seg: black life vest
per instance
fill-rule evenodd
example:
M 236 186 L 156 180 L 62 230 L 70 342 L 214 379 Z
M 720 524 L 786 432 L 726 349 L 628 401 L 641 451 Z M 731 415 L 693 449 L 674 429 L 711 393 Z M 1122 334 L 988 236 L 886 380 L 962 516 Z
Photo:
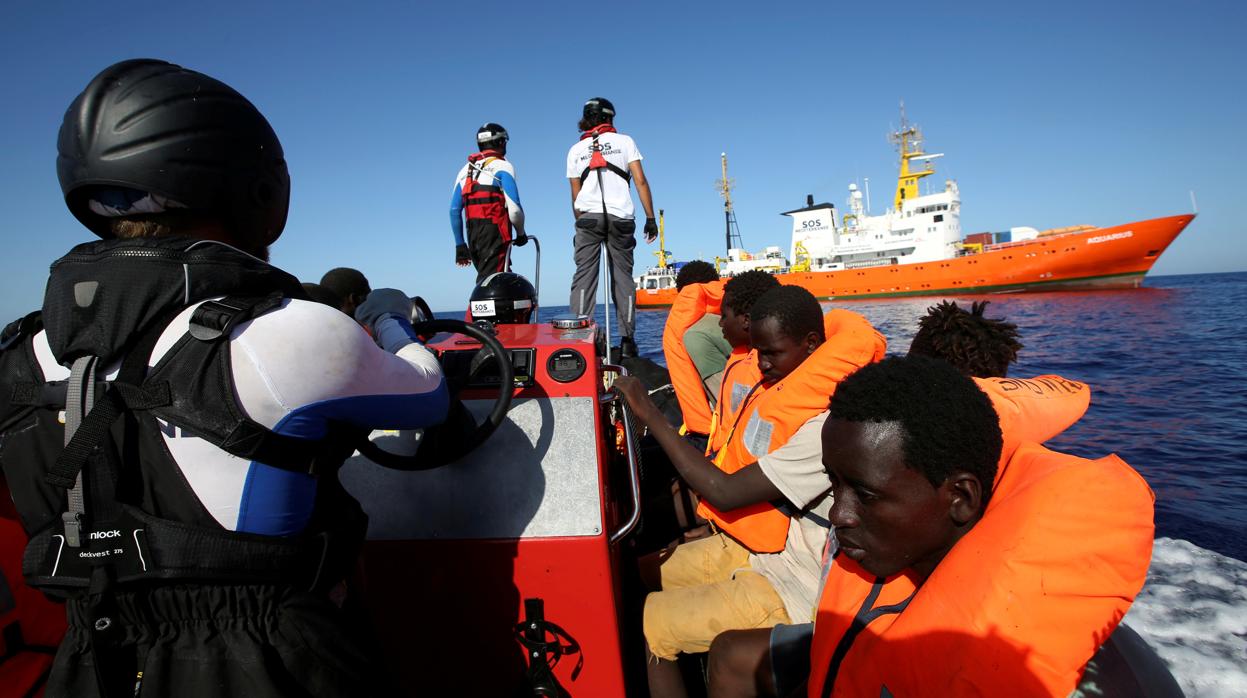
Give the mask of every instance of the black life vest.
M 243 321 L 278 308 L 285 298 L 305 296 L 296 278 L 226 245 L 184 238 L 100 241 L 81 245 L 53 264 L 43 309 L 9 325 L 0 336 L 0 458 L 21 522 L 31 537 L 24 556 L 23 573 L 30 585 L 63 595 L 88 586 L 101 570 L 116 584 L 157 580 L 288 584 L 321 590 L 338 582 L 353 563 L 366 527 L 366 517 L 333 476 L 361 434 L 357 430 L 334 432 L 319 440 L 298 439 L 274 433 L 245 416 L 234 392 L 229 349 L 230 331 Z M 199 502 L 163 443 L 162 423 L 191 433 L 234 455 L 297 472 L 330 475 L 318 479 L 317 500 L 306 532 L 289 538 L 226 531 Z M 199 305 L 186 332 L 149 371 L 151 349 L 175 316 L 191 304 L 223 296 Z M 70 381 L 46 381 L 34 352 L 33 339 L 42 327 L 56 361 L 76 368 Z M 102 368 L 120 360 L 121 370 L 114 381 L 95 380 L 91 370 L 79 376 L 78 367 L 93 360 Z M 94 401 L 66 444 L 66 406 Z
M 609 124 L 602 124 L 582 134 L 581 140 L 592 138 L 592 143 L 590 149 L 591 155 L 589 164 L 582 171 L 579 178 L 582 185 L 592 171 L 603 170 L 609 171 L 622 178 L 626 184 L 630 184 L 631 176 L 629 171 L 609 162 L 602 153 L 602 148 L 597 141 L 602 134 L 617 132 L 615 128 Z M 600 196 L 605 197 L 604 192 Z
M 493 185 L 482 185 L 478 179 L 484 171 L 484 167 L 493 159 L 504 160 L 497 151 L 487 150 L 469 156 L 466 178 L 460 190 L 470 237 L 482 231 L 499 235 L 505 243 L 511 240 L 511 225 L 504 192 L 498 184 L 495 176 Z

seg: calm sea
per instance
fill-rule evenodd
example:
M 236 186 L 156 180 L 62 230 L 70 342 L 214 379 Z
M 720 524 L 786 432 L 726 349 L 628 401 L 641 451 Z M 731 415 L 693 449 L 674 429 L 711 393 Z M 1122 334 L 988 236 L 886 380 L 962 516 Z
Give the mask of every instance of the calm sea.
M 1091 458 L 1115 452 L 1145 476 L 1155 491 L 1157 536 L 1179 538 L 1244 561 L 1247 556 L 1247 273 L 1148 277 L 1140 290 L 948 297 L 960 301 L 991 299 L 988 316 L 1008 318 L 1019 326 L 1025 347 L 1010 375 L 1021 377 L 1052 373 L 1091 384 L 1094 396 L 1085 418 L 1047 445 L 1055 449 Z M 937 298 L 837 302 L 837 306 L 863 313 L 888 339 L 890 354 L 906 351 L 919 319 Z M 667 311 L 638 311 L 636 339 L 643 355 L 662 364 L 661 335 Z M 542 318 L 567 309 L 563 308 L 542 308 Z

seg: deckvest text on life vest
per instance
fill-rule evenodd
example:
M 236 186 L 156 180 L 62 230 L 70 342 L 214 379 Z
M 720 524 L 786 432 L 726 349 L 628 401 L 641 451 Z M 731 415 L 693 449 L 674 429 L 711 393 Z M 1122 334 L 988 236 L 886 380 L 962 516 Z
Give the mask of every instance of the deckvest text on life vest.
M 862 315 L 846 310 L 834 309 L 824 316 L 825 341 L 788 376 L 752 397 L 735 418 L 718 464 L 725 472 L 732 473 L 758 461 L 761 457 L 783 446 L 804 423 L 827 409 L 830 397 L 840 381 L 863 366 L 880 360 L 886 355 L 886 341 Z M 719 511 L 703 499 L 697 512 L 753 551 L 761 553 L 783 551 L 789 527 L 789 516 L 770 503 L 761 503 L 726 512 Z
M 875 579 L 859 566 L 839 555 L 830 569 L 819 604 L 811 656 L 810 697 L 872 695 L 1066 695 L 1074 688 L 1086 664 L 1115 628 L 1145 581 L 1153 536 L 1153 494 L 1140 476 L 1114 454 L 1094 461 L 1051 451 L 1033 442 L 1020 443 L 1006 465 L 982 519 L 950 551 L 915 593 L 913 579 L 902 575 L 885 580 Z M 895 600 L 913 594 L 905 606 L 890 613 L 873 613 L 879 599 Z
M 480 235 L 497 236 L 505 243 L 509 243 L 512 238 L 511 223 L 506 204 L 505 194 L 495 178 L 494 183 L 489 185 L 481 184 L 480 177 L 491 162 L 504 159 L 498 151 L 486 150 L 469 156 L 466 177 L 461 189 L 461 194 L 470 241 Z
M 289 583 L 307 588 L 333 585 L 350 566 L 363 536 L 365 520 L 358 506 L 331 477 L 319 479 L 312 519 L 303 535 L 280 538 L 241 534 L 224 530 L 198 500 L 164 446 L 162 424 L 181 428 L 236 456 L 301 473 L 332 472 L 345 459 L 357 434 L 330 434 L 318 441 L 275 434 L 244 415 L 234 391 L 229 352 L 229 332 L 241 322 L 280 307 L 284 296 L 304 297 L 297 279 L 226 245 L 183 238 L 100 241 L 79 246 L 53 265 L 41 319 L 53 357 L 65 366 L 121 364 L 115 380 L 101 381 L 103 371 L 75 371 L 70 381 L 46 382 L 33 348 L 37 325 L 28 319 L 5 333 L 0 359 L 0 457 L 23 526 L 31 535 L 22 566 L 29 584 L 64 596 L 87 587 L 96 571 L 105 567 L 116 584 L 156 580 Z M 174 316 L 193 303 L 201 302 L 190 321 L 189 329 L 149 371 L 147 364 L 154 345 Z M 62 414 L 81 413 L 81 419 L 67 444 Z M 70 409 L 81 400 L 92 406 L 84 410 Z
M 705 384 L 684 343 L 684 333 L 707 314 L 718 314 L 721 310 L 724 280 L 695 284 L 691 284 L 682 289 L 670 309 L 663 333 L 663 349 L 670 376 L 682 413 L 685 429 L 701 434 L 709 434 L 711 430 L 712 409 Z

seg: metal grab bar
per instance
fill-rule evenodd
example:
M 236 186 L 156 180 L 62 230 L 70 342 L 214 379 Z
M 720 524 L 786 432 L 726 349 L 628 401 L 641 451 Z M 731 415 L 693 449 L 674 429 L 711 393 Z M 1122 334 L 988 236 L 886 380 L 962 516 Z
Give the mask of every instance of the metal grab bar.
M 604 406 L 617 400 L 622 414 L 625 434 L 626 450 L 629 472 L 629 482 L 632 505 L 632 513 L 617 531 L 611 533 L 608 540 L 612 544 L 616 543 L 634 530 L 639 522 L 641 515 L 641 496 L 640 467 L 634 446 L 635 440 L 631 419 L 626 400 L 621 399 L 616 393 L 608 392 L 599 397 L 599 403 Z M 603 364 L 603 370 L 622 376 L 628 375 L 627 370 L 622 366 L 610 364 Z

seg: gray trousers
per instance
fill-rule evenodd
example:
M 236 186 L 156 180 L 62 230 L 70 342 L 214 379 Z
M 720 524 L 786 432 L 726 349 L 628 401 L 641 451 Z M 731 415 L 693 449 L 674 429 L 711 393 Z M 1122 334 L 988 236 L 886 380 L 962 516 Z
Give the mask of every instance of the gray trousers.
M 636 286 L 632 275 L 635 245 L 635 220 L 609 216 L 610 229 L 608 235 L 603 224 L 603 213 L 586 213 L 577 218 L 574 242 L 574 259 L 576 267 L 572 283 L 570 306 L 572 312 L 592 316 L 595 307 L 599 273 L 601 242 L 606 241 L 611 272 L 613 296 L 618 320 L 618 333 L 623 336 L 634 336 L 634 325 Z

